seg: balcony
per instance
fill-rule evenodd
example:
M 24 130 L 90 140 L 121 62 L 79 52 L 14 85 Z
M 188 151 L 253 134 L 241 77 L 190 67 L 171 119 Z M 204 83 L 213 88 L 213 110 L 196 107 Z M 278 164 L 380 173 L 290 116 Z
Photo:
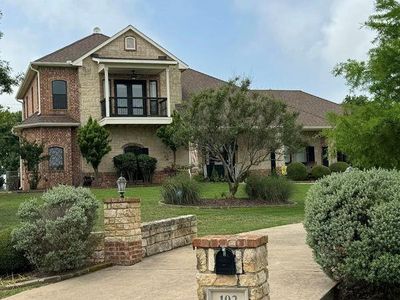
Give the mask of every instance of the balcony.
M 100 122 L 102 125 L 111 124 L 170 124 L 172 120 L 168 115 L 167 102 L 167 97 L 161 97 L 153 98 L 149 97 L 109 97 L 109 111 L 110 115 L 106 117 L 106 101 L 104 98 L 101 102 L 101 112 L 102 118 Z

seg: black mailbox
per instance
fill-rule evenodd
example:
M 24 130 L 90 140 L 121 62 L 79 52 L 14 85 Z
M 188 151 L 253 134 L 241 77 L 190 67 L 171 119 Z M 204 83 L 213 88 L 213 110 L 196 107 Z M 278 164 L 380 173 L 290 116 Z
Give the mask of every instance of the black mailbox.
M 217 252 L 215 259 L 215 270 L 216 274 L 227 275 L 235 275 L 236 273 L 236 269 L 235 256 L 232 250 L 226 248 L 222 248 L 221 250 Z

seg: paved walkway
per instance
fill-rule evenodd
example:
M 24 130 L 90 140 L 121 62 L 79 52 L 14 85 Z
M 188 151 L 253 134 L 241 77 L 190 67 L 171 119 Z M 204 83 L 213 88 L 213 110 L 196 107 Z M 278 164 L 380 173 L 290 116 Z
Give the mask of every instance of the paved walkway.
M 26 291 L 8 298 L 18 300 L 70 300 L 93 299 L 98 300 L 149 299 L 172 300 L 183 299 L 187 300 L 196 299 L 196 283 L 195 279 L 196 267 L 195 253 L 191 247 L 185 247 L 147 258 L 142 262 L 133 266 L 125 267 L 116 266 L 75 278 Z M 333 286 L 333 282 L 324 275 L 313 260 L 311 251 L 305 244 L 305 232 L 301 224 L 290 225 L 254 231 L 258 233 L 265 233 L 269 235 L 268 253 L 271 296 L 271 300 L 287 300 L 291 299 L 302 300 L 320 299 L 325 292 Z

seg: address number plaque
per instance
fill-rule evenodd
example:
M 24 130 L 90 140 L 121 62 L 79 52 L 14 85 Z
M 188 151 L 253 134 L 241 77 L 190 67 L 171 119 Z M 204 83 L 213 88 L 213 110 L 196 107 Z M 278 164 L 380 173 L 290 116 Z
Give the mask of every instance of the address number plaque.
M 207 288 L 207 300 L 248 300 L 248 289 L 246 288 Z

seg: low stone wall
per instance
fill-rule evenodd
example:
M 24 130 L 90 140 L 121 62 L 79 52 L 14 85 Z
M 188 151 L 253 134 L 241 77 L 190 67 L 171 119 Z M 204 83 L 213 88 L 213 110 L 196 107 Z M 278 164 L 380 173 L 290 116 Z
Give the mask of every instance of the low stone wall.
M 195 215 L 186 215 L 173 218 L 166 219 L 143 223 L 142 222 L 141 229 L 142 243 L 143 257 L 154 255 L 160 253 L 191 244 L 193 238 L 197 237 L 197 220 Z M 105 261 L 105 232 L 92 232 L 92 236 L 95 247 L 94 251 L 89 260 L 92 263 L 101 263 Z
M 197 237 L 197 218 L 193 215 L 187 215 L 185 216 L 181 216 L 174 218 L 167 219 L 144 223 L 142 223 L 142 244 L 144 256 L 149 256 L 176 248 L 191 244 L 193 238 Z

